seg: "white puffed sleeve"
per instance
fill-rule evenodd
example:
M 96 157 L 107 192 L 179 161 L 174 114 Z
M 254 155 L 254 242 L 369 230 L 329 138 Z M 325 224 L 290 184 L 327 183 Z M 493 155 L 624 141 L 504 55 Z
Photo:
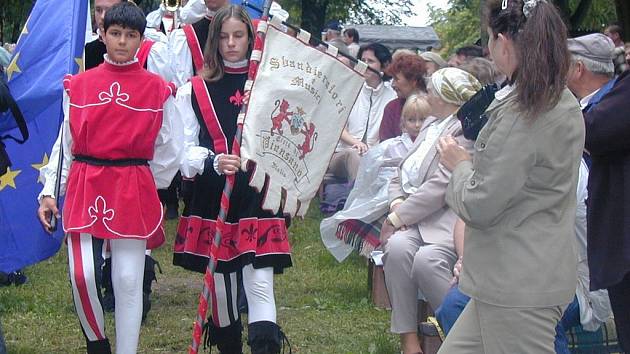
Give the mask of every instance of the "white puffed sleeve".
M 186 3 L 186 5 L 181 8 L 179 15 L 182 22 L 186 24 L 191 24 L 197 22 L 205 16 L 207 12 L 207 8 L 204 0 L 191 0 Z
M 149 28 L 160 28 L 161 23 L 162 19 L 165 9 L 163 5 L 164 4 L 160 4 L 159 8 L 149 13 L 146 17 L 146 27 Z
M 174 80 L 174 75 L 170 61 L 171 57 L 168 50 L 168 44 L 161 42 L 155 42 L 151 47 L 149 55 L 147 59 L 147 70 L 156 74 L 162 77 L 165 81 L 170 82 Z
M 56 199 L 60 196 L 65 194 L 67 177 L 73 157 L 71 152 L 72 138 L 69 126 L 69 98 L 65 90 L 63 96 L 63 107 L 64 119 L 60 128 L 59 134 L 53 146 L 50 156 L 48 164 L 44 166 L 40 169 L 39 182 L 43 183 L 44 187 L 38 196 L 38 201 L 44 196 L 49 196 Z M 55 187 L 57 180 L 58 167 L 60 162 L 62 163 L 60 179 L 60 186 L 59 195 L 55 195 Z M 63 145 L 63 152 L 62 161 L 60 161 L 60 155 Z
M 183 148 L 180 166 L 180 170 L 183 176 L 192 179 L 195 175 L 203 173 L 205 164 L 208 157 L 214 154 L 212 151 L 204 147 L 199 146 L 199 138 L 200 126 L 191 104 L 192 87 L 192 83 L 187 83 L 178 90 L 175 102 L 175 111 L 182 121 L 183 129 Z
M 184 30 L 181 27 L 171 32 L 169 36 L 168 50 L 170 57 L 170 62 L 173 75 L 173 82 L 179 87 L 183 86 L 194 74 L 194 70 L 191 52 L 189 48 Z
M 168 45 L 168 37 L 162 32 L 158 29 L 146 27 L 144 34 L 145 38 L 146 38 L 155 42 L 158 42 L 163 43 Z
M 154 158 L 149 163 L 152 172 L 158 189 L 168 188 L 179 167 L 181 156 L 182 147 L 181 142 L 183 138 L 183 129 L 180 117 L 176 112 L 174 103 L 174 99 L 171 95 L 164 104 L 164 109 L 162 125 L 155 143 L 155 147 Z

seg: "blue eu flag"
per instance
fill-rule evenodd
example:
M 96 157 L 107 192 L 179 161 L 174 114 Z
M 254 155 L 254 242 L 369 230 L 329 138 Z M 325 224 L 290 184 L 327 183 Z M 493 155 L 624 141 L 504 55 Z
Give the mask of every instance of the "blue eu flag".
M 11 272 L 50 257 L 58 251 L 63 237 L 61 228 L 52 236 L 44 231 L 36 215 L 38 206 L 37 197 L 42 188 L 38 181 L 39 169 L 48 162 L 49 152 L 56 138 L 63 118 L 62 105 L 62 81 L 65 74 L 78 72 L 82 64 L 82 56 L 85 40 L 88 0 L 37 0 L 19 39 L 9 66 L 6 71 L 9 87 L 28 124 L 30 138 L 23 146 L 7 140 L 7 151 L 14 165 L 0 179 L 0 271 Z M 0 119 L 0 132 L 4 135 L 8 133 L 17 137 L 21 136 L 12 119 L 6 112 Z

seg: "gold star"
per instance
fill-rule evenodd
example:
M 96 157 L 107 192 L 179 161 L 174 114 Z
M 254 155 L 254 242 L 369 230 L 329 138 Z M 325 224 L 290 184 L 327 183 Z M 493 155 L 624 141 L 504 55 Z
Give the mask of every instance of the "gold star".
M 0 178 L 0 191 L 2 191 L 5 187 L 10 186 L 16 190 L 15 177 L 21 173 L 21 170 L 11 171 L 11 168 L 8 168 L 7 172 L 2 176 Z
M 18 51 L 13 58 L 13 59 L 9 64 L 6 70 L 8 77 L 9 82 L 12 78 L 12 77 L 15 72 L 21 73 L 21 71 L 17 64 L 20 54 Z
M 77 57 L 79 58 L 74 58 L 75 61 L 78 66 L 79 69 L 78 70 L 79 73 L 85 71 L 84 66 L 83 58 L 81 57 Z
M 30 15 L 26 22 L 20 35 L 16 44 L 19 44 L 21 40 L 25 35 L 29 34 L 29 32 L 27 26 L 30 19 Z
M 39 171 L 42 167 L 48 164 L 49 160 L 49 159 L 46 152 L 41 163 L 35 164 L 31 164 L 32 167 Z

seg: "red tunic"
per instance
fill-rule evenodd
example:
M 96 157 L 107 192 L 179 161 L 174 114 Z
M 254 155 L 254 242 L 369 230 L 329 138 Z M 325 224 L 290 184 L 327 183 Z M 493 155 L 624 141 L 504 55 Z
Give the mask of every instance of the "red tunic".
M 72 154 L 75 158 L 69 172 L 63 217 L 64 231 L 89 233 L 99 238 L 110 239 L 127 238 L 148 239 L 148 247 L 155 247 L 162 243 L 164 238 L 162 226 L 162 206 L 158 198 L 155 182 L 148 164 L 135 162 L 121 167 L 120 160 L 136 159 L 141 161 L 153 159 L 155 143 L 162 124 L 163 104 L 175 89 L 156 75 L 145 70 L 137 63 L 122 66 L 118 66 L 105 62 L 98 67 L 75 76 L 67 76 L 64 80 L 64 86 L 70 98 L 69 122 L 72 139 Z M 91 159 L 111 161 L 120 165 L 99 165 L 92 162 L 79 161 L 79 155 Z

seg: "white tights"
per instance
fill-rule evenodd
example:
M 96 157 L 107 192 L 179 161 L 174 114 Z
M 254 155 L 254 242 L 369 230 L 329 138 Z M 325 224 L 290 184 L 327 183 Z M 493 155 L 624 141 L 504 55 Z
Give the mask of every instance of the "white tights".
M 112 283 L 116 300 L 115 313 L 116 339 L 116 354 L 136 354 L 138 344 L 142 313 L 142 287 L 144 272 L 146 241 L 130 239 L 109 240 L 112 260 Z M 98 290 L 96 282 L 96 268 L 102 265 L 102 253 L 103 241 L 95 238 L 88 234 L 79 234 L 71 233 L 68 238 L 69 266 L 75 306 L 83 330 L 88 341 L 105 340 L 103 308 L 98 298 Z
M 250 264 L 242 268 L 242 279 L 248 304 L 248 323 L 262 321 L 276 322 L 276 311 L 273 287 L 273 269 L 271 267 L 256 269 Z M 212 300 L 217 303 L 212 305 L 213 318 L 218 321 L 219 327 L 226 327 L 232 324 L 240 318 L 237 306 L 238 297 L 237 292 L 239 272 L 231 273 L 214 273 L 215 289 Z

